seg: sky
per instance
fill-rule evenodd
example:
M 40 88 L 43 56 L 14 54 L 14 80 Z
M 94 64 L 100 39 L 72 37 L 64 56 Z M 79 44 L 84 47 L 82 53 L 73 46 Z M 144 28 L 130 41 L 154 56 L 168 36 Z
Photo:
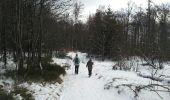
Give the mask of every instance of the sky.
M 107 8 L 109 6 L 113 9 L 111 10 L 117 11 L 115 10 L 120 10 L 122 8 L 126 8 L 127 6 L 128 1 L 132 1 L 133 2 L 137 5 L 143 7 L 147 7 L 147 1 L 149 0 L 77 0 L 83 3 L 84 5 L 83 13 L 82 14 L 82 18 L 87 18 L 88 15 L 91 14 L 95 13 L 97 8 L 100 6 L 98 5 L 103 5 Z M 159 4 L 169 2 L 170 4 L 170 0 L 152 0 L 152 2 L 156 3 L 154 4 Z

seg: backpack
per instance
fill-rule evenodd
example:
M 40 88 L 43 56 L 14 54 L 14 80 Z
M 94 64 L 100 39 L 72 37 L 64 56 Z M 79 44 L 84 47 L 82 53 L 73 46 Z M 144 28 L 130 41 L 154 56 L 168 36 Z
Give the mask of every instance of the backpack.
M 76 56 L 75 60 L 75 64 L 79 64 L 79 60 Z

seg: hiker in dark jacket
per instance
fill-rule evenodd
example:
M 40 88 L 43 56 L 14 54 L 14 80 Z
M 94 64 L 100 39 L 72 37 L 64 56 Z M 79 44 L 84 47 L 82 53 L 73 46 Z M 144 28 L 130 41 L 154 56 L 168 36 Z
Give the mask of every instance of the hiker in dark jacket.
M 75 67 L 75 74 L 78 74 L 79 69 L 80 59 L 78 58 L 78 54 L 76 54 L 76 56 L 73 60 Z
M 88 74 L 90 78 L 92 74 L 93 64 L 91 57 L 90 59 L 87 63 L 86 67 L 88 68 Z

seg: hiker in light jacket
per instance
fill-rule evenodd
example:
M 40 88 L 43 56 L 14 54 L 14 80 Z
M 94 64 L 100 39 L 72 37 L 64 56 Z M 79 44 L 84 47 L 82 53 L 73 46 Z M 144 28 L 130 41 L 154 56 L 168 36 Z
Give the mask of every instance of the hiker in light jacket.
M 80 59 L 79 58 L 77 53 L 76 56 L 73 60 L 75 67 L 75 74 L 78 74 L 79 70 Z

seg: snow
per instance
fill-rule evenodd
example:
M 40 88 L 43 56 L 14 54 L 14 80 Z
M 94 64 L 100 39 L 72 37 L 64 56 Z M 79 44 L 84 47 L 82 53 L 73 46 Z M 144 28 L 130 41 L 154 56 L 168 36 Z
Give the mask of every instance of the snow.
M 106 90 L 104 90 L 103 85 L 104 87 L 104 82 L 101 80 L 96 79 L 94 76 L 93 76 L 89 78 L 88 75 L 87 69 L 85 65 L 86 64 L 81 63 L 80 66 L 79 73 L 78 75 L 74 75 L 74 72 L 70 70 L 69 69 L 68 74 L 66 78 L 65 79 L 63 94 L 61 95 L 60 100 L 91 100 L 113 100 L 114 97 L 117 100 L 129 100 L 125 97 L 121 97 L 116 94 L 113 94 L 113 93 Z
M 17 100 L 23 100 L 23 99 L 20 94 L 18 94 L 13 97 Z
M 6 71 L 7 70 L 15 70 L 16 69 L 16 65 L 13 61 L 13 60 L 8 58 L 7 61 L 6 69 L 2 68 L 4 67 L 4 63 L 2 62 L 0 62 L 0 74 L 4 74 Z
M 135 100 L 136 98 L 134 98 L 134 94 L 129 88 L 123 87 L 119 89 L 116 89 L 115 87 L 122 84 L 131 84 L 137 86 L 143 85 L 147 85 L 151 83 L 157 83 L 162 84 L 162 83 L 150 80 L 151 79 L 143 78 L 137 75 L 139 73 L 137 73 L 132 70 L 133 71 L 128 71 L 112 70 L 112 66 L 116 63 L 115 62 L 107 61 L 104 62 L 94 61 L 93 76 L 89 78 L 88 79 L 88 74 L 87 69 L 85 65 L 88 59 L 84 57 L 87 54 L 83 53 L 81 56 L 81 53 L 78 53 L 80 59 L 84 59 L 80 65 L 79 73 L 78 75 L 74 75 L 74 68 L 73 64 L 70 65 L 72 65 L 71 69 L 67 71 L 67 75 L 64 79 L 63 87 L 63 91 L 59 100 L 114 100 Z M 160 95 L 162 95 L 162 98 L 155 93 L 150 91 L 146 89 L 147 90 L 143 90 L 139 93 L 139 97 L 137 97 L 138 100 L 169 100 L 170 96 L 168 93 L 165 93 L 161 92 Z M 140 71 L 144 73 L 149 74 L 151 71 L 149 67 L 143 69 L 140 65 L 141 61 L 137 61 L 139 62 L 138 66 Z M 75 57 L 75 53 L 71 51 L 68 55 L 73 58 Z M 134 66 L 138 65 L 136 64 L 135 63 L 135 59 L 134 61 Z M 168 71 L 167 74 L 169 75 Z M 108 86 L 109 88 L 106 87 Z M 120 92 L 122 93 L 117 93 Z
M 3 76 L 0 78 L 0 85 L 2 88 L 3 89 L 8 92 L 10 92 L 13 88 L 14 84 L 14 80 L 10 78 L 7 78 Z
M 156 93 L 151 91 L 148 89 L 144 89 L 140 91 L 137 98 L 134 98 L 134 92 L 127 87 L 120 86 L 122 87 L 116 88 L 116 87 L 121 85 L 124 84 L 130 84 L 136 86 L 142 86 L 147 85 L 151 83 L 160 84 L 162 85 L 166 83 L 154 81 L 150 79 L 141 77 L 137 74 L 139 73 L 145 75 L 151 75 L 153 70 L 151 67 L 147 66 L 143 66 L 141 65 L 143 61 L 140 58 L 134 59 L 130 61 L 125 61 L 127 65 L 132 67 L 132 70 L 123 71 L 119 70 L 112 70 L 113 64 L 114 66 L 117 62 L 110 61 L 106 61 L 102 62 L 101 61 L 93 60 L 94 64 L 93 68 L 92 77 L 88 78 L 88 71 L 86 67 L 86 64 L 88 60 L 88 58 L 86 58 L 87 54 L 86 53 L 76 52 L 70 52 L 66 55 L 73 59 L 77 53 L 81 61 L 79 69 L 79 74 L 77 75 L 74 74 L 74 65 L 72 60 L 68 58 L 63 59 L 57 58 L 53 58 L 53 63 L 63 66 L 68 66 L 70 67 L 66 70 L 67 72 L 66 76 L 62 77 L 63 81 L 63 83 L 62 84 L 54 83 L 30 83 L 26 82 L 19 85 L 18 86 L 26 88 L 30 91 L 35 99 L 36 100 L 169 100 L 170 96 L 170 94 L 169 93 L 161 92 L 157 92 L 161 95 L 160 96 Z M 167 63 L 164 64 L 165 68 L 157 72 L 156 76 L 160 76 L 164 78 L 169 79 L 170 73 L 170 65 Z M 1 78 L 0 81 L 0 85 L 7 89 L 12 87 L 14 84 L 14 80 L 7 78 Z M 9 65 L 13 66 L 8 68 L 12 70 L 14 67 L 14 63 L 10 62 Z M 19 94 L 15 96 L 21 99 L 18 100 L 22 99 Z M 169 77 L 167 77 L 163 76 L 165 75 Z M 4 73 L 3 71 L 0 72 Z M 2 65 L 1 62 L 0 65 Z M 159 89 L 158 86 L 157 89 Z
M 61 91 L 62 93 L 62 85 L 57 84 L 59 83 L 51 84 L 36 83 L 30 83 L 32 84 L 26 83 L 24 83 L 18 86 L 23 87 L 29 89 L 29 91 L 31 91 L 35 100 L 57 100 L 59 98 L 60 94 Z
M 52 58 L 53 62 L 51 63 L 56 64 L 57 64 L 61 66 L 71 66 L 72 62 L 71 60 L 67 58 L 68 59 L 62 59 L 56 58 Z

